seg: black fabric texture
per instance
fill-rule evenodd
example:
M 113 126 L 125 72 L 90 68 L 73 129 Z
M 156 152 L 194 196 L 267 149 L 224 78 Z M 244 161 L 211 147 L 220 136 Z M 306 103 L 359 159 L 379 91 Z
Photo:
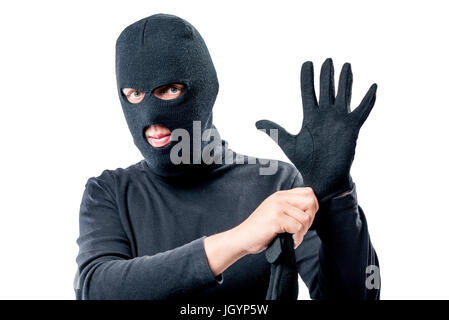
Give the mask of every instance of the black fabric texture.
M 144 160 L 124 169 L 106 170 L 100 175 L 87 181 L 80 209 L 79 219 L 80 233 L 77 241 L 79 248 L 77 259 L 79 275 L 75 280 L 75 291 L 77 299 L 191 299 L 223 301 L 224 299 L 265 300 L 270 278 L 271 264 L 265 259 L 265 252 L 243 257 L 229 267 L 219 277 L 214 277 L 208 263 L 203 244 L 204 237 L 233 228 L 245 220 L 259 205 L 262 201 L 274 192 L 303 186 L 301 177 L 293 165 L 280 161 L 275 175 L 259 175 L 260 164 L 239 164 L 234 161 L 211 170 L 207 175 L 174 183 L 155 174 Z M 358 206 L 355 188 L 349 194 L 329 201 L 328 205 L 322 208 L 326 222 L 319 230 L 307 232 L 302 243 L 295 249 L 296 271 L 307 286 L 312 299 L 332 299 L 343 297 L 358 299 L 378 299 L 380 290 L 365 288 L 366 275 L 364 271 L 368 265 L 378 265 L 376 254 L 369 238 L 368 228 L 362 209 Z
M 267 248 L 266 253 L 267 260 L 271 265 L 270 280 L 268 290 L 267 288 L 266 300 L 298 300 L 298 272 L 296 266 L 296 261 L 292 237 L 290 233 L 283 233 L 277 237 L 280 241 L 274 241 L 274 245 L 271 245 Z
M 156 14 L 136 22 L 126 28 L 119 36 L 116 43 L 116 73 L 118 93 L 127 122 L 135 143 L 148 163 L 149 167 L 158 175 L 167 177 L 182 175 L 190 171 L 201 171 L 212 167 L 205 164 L 201 155 L 209 139 L 195 139 L 201 143 L 194 144 L 193 121 L 201 121 L 201 135 L 207 136 L 209 129 L 215 129 L 212 123 L 212 110 L 219 88 L 216 72 L 208 50 L 200 34 L 190 23 L 176 16 L 165 14 Z M 144 130 L 153 124 L 165 125 L 172 132 L 176 129 L 186 129 L 191 140 L 190 157 L 189 163 L 174 164 L 170 159 L 170 153 L 177 140 L 171 140 L 169 144 L 160 148 L 154 148 L 147 141 Z M 175 83 L 183 84 L 185 88 L 183 93 L 174 100 L 162 100 L 151 94 L 155 89 L 162 86 Z M 133 88 L 145 92 L 145 97 L 139 104 L 133 104 L 128 101 L 122 92 L 122 88 Z
M 276 142 L 296 167 L 302 174 L 305 185 L 312 187 L 320 203 L 324 203 L 328 200 L 337 195 L 353 188 L 353 183 L 350 173 L 350 169 L 354 158 L 357 138 L 361 127 L 374 106 L 376 95 L 377 85 L 373 84 L 366 94 L 359 106 L 351 113 L 350 104 L 353 78 L 350 64 L 345 62 L 340 75 L 338 93 L 335 98 L 334 79 L 334 69 L 332 61 L 329 57 L 322 65 L 320 77 L 320 99 L 318 104 L 315 93 L 313 65 L 310 61 L 303 64 L 301 71 L 301 89 L 303 105 L 303 120 L 302 127 L 299 133 L 295 135 L 288 133 L 283 127 L 269 120 L 260 120 L 256 123 L 256 127 L 263 130 L 271 137 L 270 130 L 275 129 L 278 133 Z M 284 269 L 271 275 L 269 288 L 282 288 L 274 292 L 268 292 L 266 296 L 275 299 L 281 299 L 281 292 L 290 290 L 287 279 L 291 278 L 293 271 L 289 264 L 281 259 L 275 263 L 275 268 Z M 274 239 L 271 250 L 271 255 L 286 256 L 293 254 L 284 251 L 291 251 L 289 242 L 281 241 L 279 236 Z M 318 212 L 311 229 L 316 229 L 320 218 L 320 213 Z

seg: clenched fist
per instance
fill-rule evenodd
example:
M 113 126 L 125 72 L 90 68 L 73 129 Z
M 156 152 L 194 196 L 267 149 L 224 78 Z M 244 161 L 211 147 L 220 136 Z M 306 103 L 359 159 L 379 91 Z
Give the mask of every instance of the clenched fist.
M 264 251 L 277 234 L 281 234 L 286 232 L 292 234 L 295 248 L 302 242 L 304 236 L 312 224 L 316 213 L 318 209 L 318 201 L 312 189 L 308 187 L 275 192 L 265 199 L 247 219 L 235 228 L 236 234 L 243 249 L 246 254 L 256 254 Z

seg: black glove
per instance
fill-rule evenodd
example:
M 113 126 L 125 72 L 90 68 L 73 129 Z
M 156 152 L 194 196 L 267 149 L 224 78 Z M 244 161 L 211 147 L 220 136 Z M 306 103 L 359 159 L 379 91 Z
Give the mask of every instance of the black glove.
M 266 300 L 297 300 L 298 294 L 298 274 L 296 266 L 296 260 L 293 241 L 291 234 L 287 233 L 280 234 L 274 239 L 265 252 L 267 261 L 271 263 L 270 280 L 266 296 Z
M 303 121 L 301 131 L 294 136 L 277 124 L 268 120 L 261 120 L 256 122 L 256 128 L 265 130 L 278 129 L 278 144 L 302 175 L 305 185 L 312 187 L 319 201 L 322 202 L 350 189 L 353 187 L 350 171 L 355 152 L 356 143 L 359 131 L 375 103 L 377 85 L 373 84 L 366 94 L 358 108 L 351 112 L 350 105 L 352 82 L 352 75 L 350 63 L 344 63 L 340 76 L 338 93 L 336 99 L 334 92 L 334 71 L 332 61 L 329 57 L 323 64 L 320 77 L 320 100 L 318 105 L 315 93 L 313 67 L 312 62 L 305 62 L 302 67 L 301 74 L 301 86 L 303 106 Z
M 350 107 L 352 84 L 352 73 L 350 64 L 345 62 L 340 75 L 338 93 L 336 98 L 334 91 L 334 71 L 332 61 L 329 57 L 323 64 L 320 77 L 320 100 L 318 105 L 314 88 L 314 75 L 312 62 L 304 62 L 301 71 L 301 88 L 303 104 L 303 121 L 301 131 L 296 135 L 292 135 L 279 125 L 268 120 L 261 120 L 256 123 L 257 129 L 265 129 L 267 134 L 271 136 L 268 129 L 278 129 L 278 144 L 302 175 L 305 185 L 312 187 L 319 201 L 323 202 L 353 187 L 350 171 L 355 152 L 356 142 L 359 131 L 374 105 L 376 95 L 377 85 L 373 84 L 366 94 L 358 108 L 351 112 Z M 273 300 L 293 298 L 292 293 L 294 284 L 287 281 L 297 282 L 297 270 L 293 268 L 294 264 L 289 258 L 276 260 L 272 257 L 294 257 L 293 241 L 290 234 L 284 234 L 276 237 L 267 249 L 266 254 L 267 261 L 272 264 L 269 288 L 267 294 L 267 299 Z M 318 214 L 311 229 L 315 229 Z

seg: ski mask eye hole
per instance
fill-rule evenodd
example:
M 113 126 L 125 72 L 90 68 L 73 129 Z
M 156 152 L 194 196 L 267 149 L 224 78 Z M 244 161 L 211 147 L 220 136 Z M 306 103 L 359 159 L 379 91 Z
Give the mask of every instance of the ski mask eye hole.
M 137 104 L 140 103 L 143 99 L 145 95 L 145 93 L 139 90 L 130 88 L 123 88 L 122 91 L 129 103 Z
M 153 95 L 158 98 L 164 100 L 172 100 L 178 98 L 184 91 L 185 86 L 182 84 L 168 84 L 170 85 L 165 85 L 157 88 L 153 91 Z

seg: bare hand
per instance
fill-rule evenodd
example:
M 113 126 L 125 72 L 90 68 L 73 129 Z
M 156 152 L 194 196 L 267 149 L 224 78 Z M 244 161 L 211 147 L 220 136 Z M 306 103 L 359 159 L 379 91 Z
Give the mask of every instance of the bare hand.
M 275 192 L 265 199 L 253 213 L 243 222 L 235 228 L 235 233 L 247 254 L 256 254 L 261 252 L 266 249 L 274 237 L 278 234 L 287 232 L 293 234 L 294 246 L 295 250 L 303 240 L 304 236 L 312 224 L 316 213 L 318 209 L 318 201 L 312 189 L 308 187 Z

